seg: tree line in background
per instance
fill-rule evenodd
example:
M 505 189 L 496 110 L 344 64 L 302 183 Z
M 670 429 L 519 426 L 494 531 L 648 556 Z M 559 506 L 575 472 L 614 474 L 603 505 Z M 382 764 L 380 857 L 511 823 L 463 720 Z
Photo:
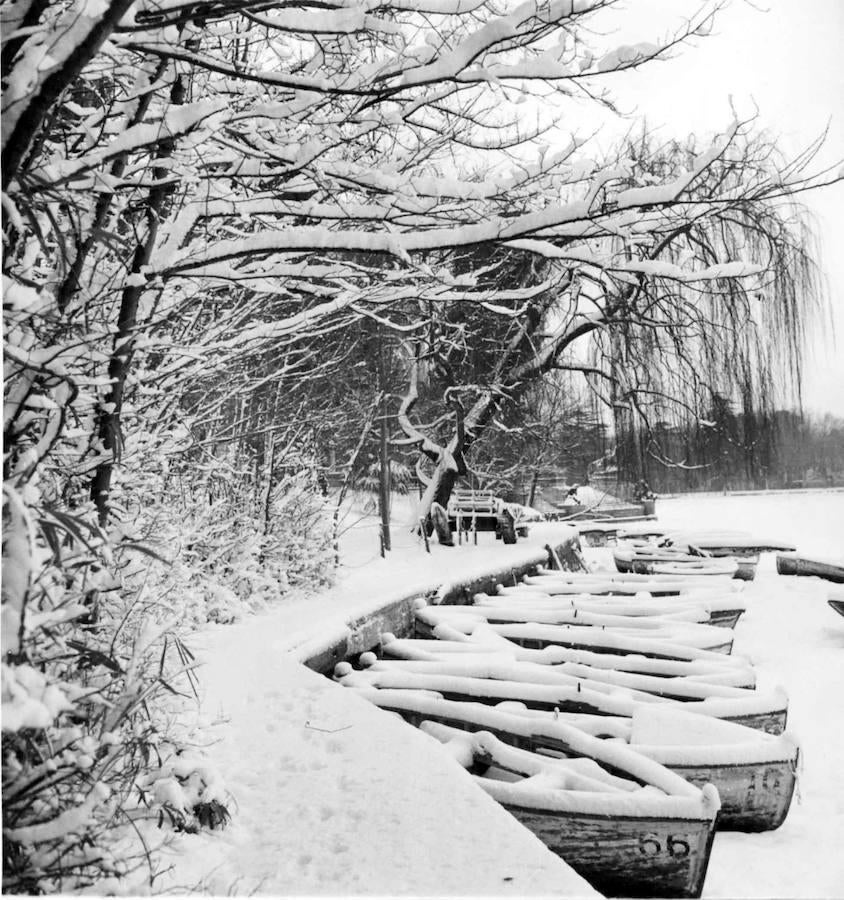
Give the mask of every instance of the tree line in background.
M 654 492 L 663 493 L 703 490 L 744 490 L 844 486 L 844 420 L 835 416 L 811 417 L 794 411 L 778 410 L 764 413 L 736 412 L 724 398 L 718 398 L 706 417 L 684 426 L 658 422 L 653 435 L 631 432 L 619 434 L 617 439 L 618 481 L 631 483 L 643 478 Z M 676 465 L 665 464 L 663 457 L 678 461 Z M 660 447 L 658 456 L 651 452 L 651 447 Z
M 509 408 L 496 429 L 477 444 L 470 469 L 460 483 L 465 487 L 490 490 L 509 501 L 550 511 L 565 501 L 569 488 L 588 485 L 624 501 L 641 501 L 643 490 L 659 494 L 699 491 L 764 490 L 844 486 L 844 420 L 833 415 L 813 416 L 791 410 L 774 410 L 764 413 L 738 412 L 721 396 L 700 420 L 677 424 L 662 420 L 625 431 L 625 418 L 613 424 L 605 409 L 590 401 L 566 379 L 546 380 L 520 404 Z M 371 435 L 358 459 L 353 483 L 376 493 L 379 485 L 378 437 Z M 392 491 L 411 493 L 419 484 L 412 474 L 413 456 L 392 448 Z M 328 475 L 338 479 L 339 471 L 329 464 Z
M 224 781 L 190 748 L 196 740 L 177 725 L 185 698 L 196 694 L 195 662 L 181 637 L 205 621 L 224 621 L 332 579 L 341 502 L 388 465 L 397 488 L 422 486 L 421 520 L 463 479 L 498 490 L 523 470 L 596 457 L 595 409 L 610 409 L 652 438 L 669 411 L 703 417 L 713 391 L 770 414 L 799 387 L 802 332 L 822 294 L 800 195 L 839 178 L 815 166 L 821 140 L 789 160 L 754 120 L 730 120 L 720 135 L 661 141 L 641 126 L 605 153 L 571 128 L 584 105 L 612 112 L 611 82 L 708 34 L 724 2 L 709 0 L 676 32 L 655 42 L 621 44 L 601 24 L 615 0 L 304 0 L 300 2 L 195 0 L 3 0 L 1 4 L 3 103 L 2 163 L 4 351 L 3 638 L 3 888 L 7 892 L 128 891 L 140 876 L 155 885 L 162 835 L 224 825 L 228 815 Z

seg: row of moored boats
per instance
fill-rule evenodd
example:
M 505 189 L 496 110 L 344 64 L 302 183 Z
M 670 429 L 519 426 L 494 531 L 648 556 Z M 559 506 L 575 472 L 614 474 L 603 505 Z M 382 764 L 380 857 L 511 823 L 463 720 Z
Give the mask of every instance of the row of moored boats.
M 658 565 L 613 573 L 576 573 L 545 569 L 512 587 L 499 586 L 495 594 L 477 594 L 471 606 L 423 605 L 415 610 L 415 637 L 382 636 L 379 654 L 362 654 L 358 668 L 343 662 L 335 670 L 336 680 L 425 731 L 452 753 L 484 789 L 598 889 L 608 896 L 698 897 L 701 893 L 716 830 L 766 831 L 778 828 L 789 812 L 800 754 L 797 741 L 785 731 L 789 701 L 782 690 L 758 686 L 751 662 L 732 652 L 735 626 L 745 608 L 736 572 L 685 568 L 665 570 Z
M 613 554 L 616 567 L 619 571 L 628 573 L 669 574 L 693 573 L 711 575 L 729 575 L 740 580 L 753 580 L 761 551 L 776 552 L 776 569 L 779 574 L 814 576 L 837 583 L 844 583 L 844 558 L 832 559 L 809 556 L 797 551 L 793 545 L 769 541 L 761 541 L 744 531 L 694 532 L 674 532 L 662 530 L 656 525 L 618 525 L 608 522 L 595 522 L 582 525 L 582 536 L 589 545 L 602 545 L 610 541 L 616 544 Z

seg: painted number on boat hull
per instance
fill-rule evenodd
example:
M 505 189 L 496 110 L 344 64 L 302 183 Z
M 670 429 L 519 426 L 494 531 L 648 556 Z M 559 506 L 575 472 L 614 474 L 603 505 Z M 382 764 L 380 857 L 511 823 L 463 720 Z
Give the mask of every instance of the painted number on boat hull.
M 662 853 L 667 852 L 671 857 L 678 858 L 682 858 L 688 856 L 690 852 L 690 846 L 688 842 L 682 838 L 674 835 L 667 835 L 664 847 L 658 835 L 652 833 L 644 835 L 640 838 L 640 852 L 646 856 L 656 856 Z
M 745 801 L 746 806 L 755 804 L 755 794 L 758 791 L 764 794 L 775 793 L 780 789 L 781 783 L 779 770 L 772 767 L 765 769 L 760 778 L 758 777 L 756 772 L 751 773 L 749 782 L 746 790 Z

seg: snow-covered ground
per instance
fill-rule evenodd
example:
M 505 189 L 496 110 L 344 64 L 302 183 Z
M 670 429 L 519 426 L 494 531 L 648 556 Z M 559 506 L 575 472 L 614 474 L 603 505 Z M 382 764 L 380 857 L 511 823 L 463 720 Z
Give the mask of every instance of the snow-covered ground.
M 234 799 L 235 823 L 225 832 L 180 838 L 172 850 L 174 867 L 164 883 L 174 892 L 197 886 L 216 894 L 334 895 L 454 895 L 589 896 L 589 887 L 474 785 L 455 762 L 436 750 L 430 739 L 295 662 L 323 635 L 343 629 L 345 621 L 411 589 L 502 564 L 504 553 L 519 559 L 566 532 L 566 525 L 534 528 L 530 541 L 506 548 L 487 533 L 474 545 L 446 549 L 433 544 L 430 556 L 405 528 L 395 527 L 393 553 L 381 561 L 372 518 L 345 535 L 342 574 L 337 586 L 317 596 L 293 598 L 275 610 L 235 625 L 210 627 L 193 641 L 202 659 L 203 718 L 199 732 L 209 744 L 205 752 L 224 776 Z M 804 763 L 797 796 L 785 824 L 777 832 L 754 835 L 718 833 L 704 891 L 704 897 L 842 897 L 844 860 L 839 847 L 844 825 L 844 621 L 825 604 L 830 585 L 817 579 L 776 576 L 773 554 L 766 554 L 747 592 L 748 608 L 736 631 L 735 651 L 754 658 L 761 686 L 781 684 L 790 692 L 789 730 L 801 740 Z M 844 558 L 844 493 L 666 498 L 658 502 L 659 524 L 686 529 L 744 529 L 794 543 L 807 555 Z M 598 566 L 609 563 L 607 551 L 588 551 Z

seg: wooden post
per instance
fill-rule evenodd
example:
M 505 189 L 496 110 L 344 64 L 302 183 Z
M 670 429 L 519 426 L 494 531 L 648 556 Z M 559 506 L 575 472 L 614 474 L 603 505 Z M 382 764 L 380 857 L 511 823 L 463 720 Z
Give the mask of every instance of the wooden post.
M 386 550 L 391 550 L 390 519 L 389 507 L 390 503 L 390 464 L 387 443 L 387 432 L 385 408 L 382 400 L 382 408 L 380 432 L 380 464 L 379 487 L 379 502 L 381 522 L 382 539 Z
M 546 544 L 545 548 L 548 553 L 552 569 L 561 570 L 564 568 L 560 559 L 554 547 L 550 544 Z
M 380 410 L 379 451 L 379 502 L 383 543 L 385 551 L 391 550 L 390 521 L 390 487 L 391 477 L 388 440 L 387 411 L 387 396 L 385 388 L 383 342 L 383 332 L 380 323 L 378 329 L 378 377 L 381 396 Z

